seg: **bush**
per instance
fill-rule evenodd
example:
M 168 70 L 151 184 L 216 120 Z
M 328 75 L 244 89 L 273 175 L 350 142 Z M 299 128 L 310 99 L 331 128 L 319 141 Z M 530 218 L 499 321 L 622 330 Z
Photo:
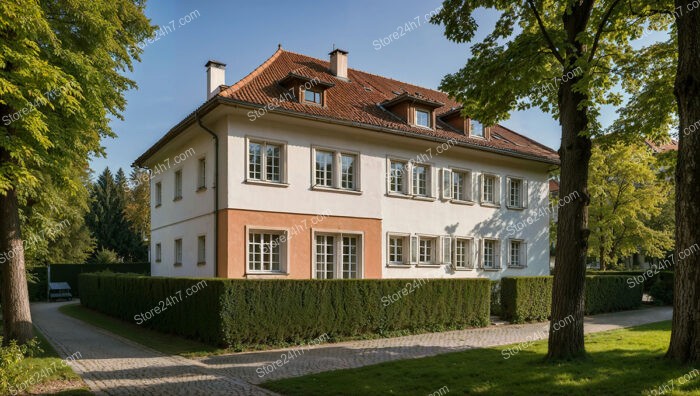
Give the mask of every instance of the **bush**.
M 28 372 L 26 367 L 22 367 L 21 362 L 27 357 L 31 357 L 34 353 L 41 352 L 36 338 L 23 345 L 17 345 L 16 340 L 11 340 L 8 345 L 2 347 L 2 337 L 0 337 L 0 394 L 16 394 L 20 393 L 24 381 L 28 380 L 32 373 Z
M 161 331 L 198 339 L 208 343 L 236 348 L 247 345 L 300 343 L 325 335 L 331 338 L 357 337 L 399 331 L 407 332 L 428 331 L 489 325 L 489 283 L 488 279 L 436 280 L 242 280 L 170 278 L 98 274 L 84 274 L 80 276 L 81 303 L 90 308 Z M 199 284 L 198 291 L 187 297 L 189 290 Z M 159 307 L 160 315 L 155 311 L 154 307 Z
M 490 311 L 490 315 L 501 316 L 501 298 L 500 300 L 501 293 L 501 289 L 500 280 L 491 281 L 491 290 Z
M 672 272 L 660 273 L 653 286 L 649 289 L 649 294 L 653 299 L 655 304 L 660 305 L 673 305 L 673 299 L 674 277 Z
M 659 271 L 657 272 L 653 269 L 650 270 L 621 271 L 588 271 L 586 275 L 613 276 L 626 275 L 635 279 L 634 283 L 643 283 L 643 293 L 649 294 L 652 287 L 658 278 L 663 275 L 668 276 L 673 276 L 673 271 Z
M 544 321 L 550 317 L 551 309 L 553 276 L 538 276 L 536 277 L 522 277 L 502 278 L 501 283 L 501 293 L 502 317 L 514 323 L 521 323 L 531 321 Z M 630 276 L 586 276 L 585 309 L 586 314 L 593 314 L 633 309 L 641 305 L 642 297 L 642 284 L 636 284 L 631 288 L 627 280 Z
M 120 260 L 118 255 L 115 251 L 108 249 L 102 248 L 97 252 L 93 258 L 90 263 L 93 264 L 103 265 L 108 264 L 117 264 Z

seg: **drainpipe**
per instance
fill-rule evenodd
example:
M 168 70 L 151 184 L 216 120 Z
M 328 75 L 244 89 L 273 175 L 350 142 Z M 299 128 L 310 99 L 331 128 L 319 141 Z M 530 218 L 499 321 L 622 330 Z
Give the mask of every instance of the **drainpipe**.
M 213 137 L 215 146 L 215 178 L 214 205 L 215 227 L 214 231 L 215 247 L 214 265 L 215 269 L 215 273 L 214 277 L 218 277 L 218 265 L 219 243 L 218 236 L 219 220 L 218 216 L 219 204 L 219 195 L 218 191 L 219 181 L 219 144 L 218 135 L 213 131 L 204 125 L 196 109 L 195 111 L 195 117 L 199 126 L 207 132 Z

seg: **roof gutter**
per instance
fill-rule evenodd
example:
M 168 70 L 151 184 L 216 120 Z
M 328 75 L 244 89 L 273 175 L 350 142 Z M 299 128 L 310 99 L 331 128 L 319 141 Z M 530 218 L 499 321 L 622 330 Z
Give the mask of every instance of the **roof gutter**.
M 195 110 L 194 116 L 199 126 L 212 136 L 214 140 L 215 150 L 214 149 L 215 161 L 214 178 L 215 182 L 214 193 L 214 210 L 213 212 L 215 221 L 214 236 L 215 245 L 214 264 L 215 274 L 214 272 L 214 277 L 218 277 L 219 241 L 218 235 L 219 231 L 219 218 L 218 214 L 219 208 L 219 194 L 218 189 L 219 185 L 219 140 L 217 134 L 203 124 L 201 119 L 197 110 Z

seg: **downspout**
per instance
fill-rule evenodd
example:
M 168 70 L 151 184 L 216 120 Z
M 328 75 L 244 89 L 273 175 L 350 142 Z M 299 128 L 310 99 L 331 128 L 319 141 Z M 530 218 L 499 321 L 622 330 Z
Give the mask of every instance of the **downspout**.
M 215 150 L 215 180 L 214 203 L 215 229 L 214 228 L 215 251 L 214 262 L 215 272 L 214 277 L 218 277 L 218 266 L 219 244 L 218 234 L 219 224 L 218 209 L 219 211 L 219 195 L 218 191 L 219 181 L 219 144 L 218 135 L 213 131 L 204 125 L 196 109 L 195 112 L 195 117 L 199 126 L 207 132 L 214 138 Z

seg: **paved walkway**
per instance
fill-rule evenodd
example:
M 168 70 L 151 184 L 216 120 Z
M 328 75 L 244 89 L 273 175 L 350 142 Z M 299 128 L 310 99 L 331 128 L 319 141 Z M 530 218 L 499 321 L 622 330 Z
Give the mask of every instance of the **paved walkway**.
M 59 303 L 42 303 L 31 306 L 35 323 L 64 356 L 80 351 L 83 357 L 71 364 L 97 394 L 209 395 L 230 394 L 259 395 L 272 394 L 253 385 L 274 379 L 298 376 L 325 371 L 358 367 L 394 360 L 416 358 L 469 349 L 511 344 L 529 340 L 546 338 L 548 327 L 545 323 L 518 325 L 503 325 L 484 328 L 425 334 L 385 339 L 354 341 L 303 348 L 244 353 L 207 357 L 195 360 L 172 356 L 167 356 L 61 314 L 57 310 Z M 585 333 L 605 331 L 671 319 L 672 313 L 670 307 L 656 307 L 587 317 L 585 323 Z

